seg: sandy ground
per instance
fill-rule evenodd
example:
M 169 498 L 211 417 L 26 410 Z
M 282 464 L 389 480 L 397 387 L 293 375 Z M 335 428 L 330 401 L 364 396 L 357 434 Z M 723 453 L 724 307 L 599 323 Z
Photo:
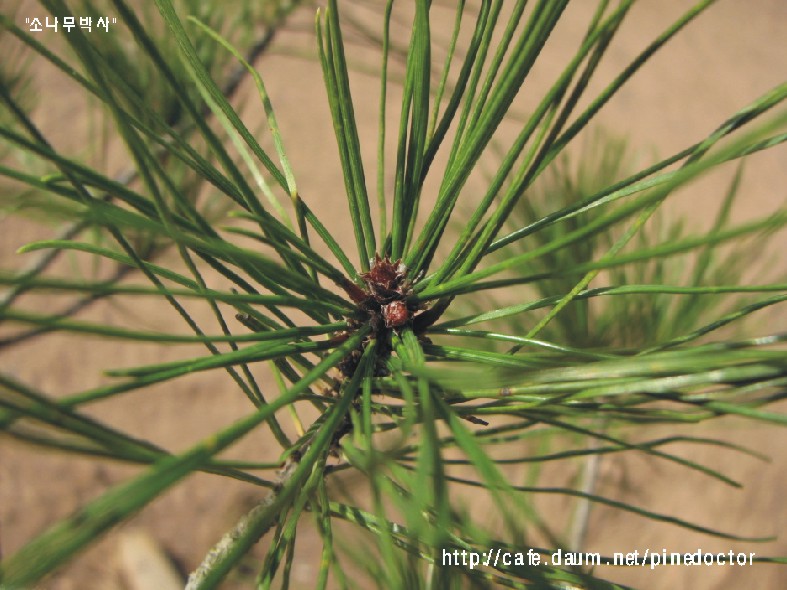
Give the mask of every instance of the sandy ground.
M 770 463 L 707 447 L 670 448 L 685 457 L 712 466 L 745 483 L 743 491 L 729 488 L 677 466 L 633 456 L 604 459 L 598 492 L 650 509 L 741 535 L 780 536 L 777 541 L 752 546 L 718 540 L 606 508 L 593 509 L 586 550 L 608 554 L 638 550 L 716 551 L 741 550 L 762 555 L 787 555 L 787 507 L 783 495 L 787 487 L 787 432 L 759 425 L 724 420 L 699 427 L 702 436 L 722 436 L 770 455 Z M 781 0 L 721 1 L 648 64 L 598 117 L 603 127 L 629 138 L 633 150 L 643 162 L 672 153 L 705 136 L 727 116 L 783 80 L 787 64 L 787 5 Z M 352 239 L 342 212 L 343 184 L 317 63 L 289 56 L 285 50 L 302 44 L 303 34 L 291 32 L 280 37 L 275 48 L 259 62 L 291 156 L 301 192 L 348 247 Z M 138 468 L 45 453 L 1 439 L 0 444 L 0 548 L 8 556 L 55 521 L 137 472 Z M 248 402 L 223 374 L 208 373 L 94 406 L 90 413 L 123 430 L 154 441 L 177 452 L 248 412 Z M 198 474 L 163 495 L 119 531 L 143 530 L 150 534 L 184 571 L 193 569 L 207 549 L 259 496 L 255 488 Z M 118 345 L 92 339 L 51 335 L 0 353 L 1 368 L 50 395 L 61 396 L 103 383 L 102 369 L 136 365 L 184 356 L 184 349 Z M 787 582 L 787 569 L 763 565 L 751 567 L 604 568 L 601 575 L 643 588 L 783 588 Z M 681 0 L 645 0 L 636 6 L 601 67 L 593 94 L 691 3 Z M 129 588 L 118 567 L 118 534 L 113 532 L 39 586 L 52 590 Z M 753 157 L 747 168 L 735 217 L 742 220 L 784 206 L 787 178 L 784 149 Z M 587 5 L 575 2 L 519 98 L 517 108 L 527 112 L 581 36 Z M 60 146 L 79 145 L 84 105 L 69 98 L 67 86 L 44 84 L 37 119 Z M 734 170 L 729 169 L 676 195 L 672 210 L 688 214 L 695 228 L 708 224 Z M 175 318 L 149 301 L 126 301 L 96 304 L 86 316 L 103 321 L 134 318 L 142 328 L 184 330 Z M 369 162 L 374 162 L 378 87 L 373 78 L 358 74 L 352 82 L 362 140 Z M 51 235 L 52 229 L 16 220 L 0 220 L 0 256 L 5 267 L 25 264 L 13 252 L 23 243 Z M 310 588 L 319 564 L 319 544 L 307 526 L 299 541 L 300 556 L 293 570 L 293 587 Z M 269 460 L 279 454 L 276 445 L 264 433 L 254 433 L 232 449 L 230 456 Z M 784 310 L 774 310 L 756 330 L 787 329 Z M 562 519 L 565 505 L 545 498 L 542 512 Z M 249 121 L 260 121 L 260 110 L 252 99 L 246 112 Z M 784 255 L 776 257 L 774 272 L 787 271 Z M 676 429 L 660 428 L 651 437 L 675 434 Z M 433 9 L 449 20 L 444 1 Z M 303 14 L 295 23 L 308 27 L 311 16 Z M 241 587 L 237 576 L 226 583 L 225 588 Z

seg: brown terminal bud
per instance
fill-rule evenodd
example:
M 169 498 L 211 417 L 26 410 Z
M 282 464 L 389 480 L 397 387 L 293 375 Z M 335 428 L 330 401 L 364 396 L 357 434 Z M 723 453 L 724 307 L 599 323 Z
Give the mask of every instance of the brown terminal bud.
M 382 306 L 382 313 L 385 325 L 388 328 L 393 328 L 400 327 L 408 321 L 409 317 L 409 313 L 405 302 L 400 300 L 396 300 Z

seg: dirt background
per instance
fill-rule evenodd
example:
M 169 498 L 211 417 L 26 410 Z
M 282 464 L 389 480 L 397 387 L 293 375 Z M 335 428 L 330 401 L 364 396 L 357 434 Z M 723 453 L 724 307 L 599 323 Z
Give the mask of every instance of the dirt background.
M 693 435 L 721 436 L 768 454 L 770 463 L 707 447 L 669 448 L 685 457 L 720 469 L 746 486 L 739 491 L 670 464 L 633 456 L 604 458 L 598 492 L 650 509 L 740 535 L 779 536 L 778 541 L 755 545 L 719 540 L 609 509 L 593 508 L 586 549 L 606 553 L 635 550 L 704 551 L 750 550 L 760 555 L 786 555 L 787 431 L 727 419 L 700 426 Z M 706 136 L 726 117 L 785 79 L 787 62 L 787 4 L 781 0 L 722 0 L 647 64 L 599 115 L 598 124 L 629 139 L 632 151 L 643 163 L 672 153 Z M 53 590 L 130 588 L 117 557 L 122 532 L 141 529 L 151 535 L 184 572 L 194 568 L 211 544 L 260 497 L 256 488 L 198 474 L 175 487 L 39 586 Z M 310 47 L 302 29 L 310 27 L 311 14 L 299 14 L 260 63 L 303 196 L 348 246 L 352 246 L 342 207 L 343 187 L 318 64 L 291 55 L 294 48 Z M 0 438 L 0 547 L 7 556 L 65 515 L 138 472 L 138 468 L 45 453 Z M 209 373 L 91 407 L 90 413 L 129 433 L 147 438 L 177 452 L 247 413 L 249 404 L 224 374 Z M 1 369 L 49 395 L 62 396 L 106 382 L 102 370 L 184 357 L 190 350 L 121 344 L 53 334 L 0 353 Z M 787 588 L 787 569 L 761 565 L 752 567 L 604 568 L 602 576 L 642 588 Z M 682 0 L 644 0 L 636 5 L 601 66 L 593 94 L 668 24 L 692 4 Z M 787 168 L 784 148 L 753 157 L 747 166 L 735 219 L 747 219 L 786 205 Z M 57 146 L 77 148 L 86 136 L 84 107 L 68 85 L 44 72 L 37 121 Z M 576 45 L 587 18 L 590 3 L 573 3 L 516 106 L 525 113 Z M 731 167 L 675 196 L 671 209 L 688 215 L 694 228 L 709 223 L 734 171 Z M 108 322 L 134 320 L 141 328 L 185 330 L 175 317 L 148 300 L 97 304 L 83 316 Z M 361 137 L 369 162 L 374 161 L 378 91 L 374 78 L 358 74 L 353 79 Z M 23 243 L 52 235 L 52 229 L 8 218 L 0 220 L 0 256 L 4 268 L 25 266 L 26 259 L 13 254 Z M 299 539 L 299 556 L 291 574 L 294 588 L 310 588 L 319 564 L 319 544 L 307 525 Z M 264 433 L 254 433 L 232 449 L 231 456 L 270 461 L 279 450 Z M 787 329 L 783 305 L 759 316 L 753 334 Z M 772 263 L 774 273 L 787 271 L 782 235 Z M 436 27 L 451 20 L 449 2 L 435 3 Z M 251 99 L 245 115 L 252 123 L 261 121 L 259 106 Z M 547 499 L 541 504 L 544 516 L 566 507 Z M 677 433 L 675 428 L 658 428 L 647 434 L 653 438 Z M 374 19 L 372 11 L 361 8 L 357 18 Z M 109 156 L 108 165 L 114 173 L 123 168 Z M 242 587 L 238 575 L 225 588 Z M 473 510 L 492 511 L 480 501 Z M 49 305 L 38 299 L 32 306 Z

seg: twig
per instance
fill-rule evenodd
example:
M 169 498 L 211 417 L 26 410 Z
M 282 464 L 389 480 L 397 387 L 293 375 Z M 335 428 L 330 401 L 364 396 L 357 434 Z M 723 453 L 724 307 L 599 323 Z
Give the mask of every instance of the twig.
M 297 454 L 290 457 L 278 475 L 275 487 L 263 499 L 244 515 L 240 519 L 208 552 L 199 566 L 190 574 L 184 590 L 199 590 L 205 578 L 214 568 L 223 559 L 232 551 L 239 539 L 245 537 L 248 531 L 256 528 L 257 522 L 265 513 L 268 508 L 273 504 L 281 490 L 294 474 L 298 464 Z M 263 536 L 268 530 L 262 530 L 259 536 Z
M 572 525 L 569 542 L 569 549 L 574 552 L 580 552 L 585 544 L 592 504 L 588 497 L 594 494 L 600 468 L 601 453 L 591 453 L 584 462 L 582 493 L 586 496 L 580 499 L 577 508 Z M 599 437 L 591 437 L 587 446 L 588 450 L 593 451 L 597 450 L 600 445 Z

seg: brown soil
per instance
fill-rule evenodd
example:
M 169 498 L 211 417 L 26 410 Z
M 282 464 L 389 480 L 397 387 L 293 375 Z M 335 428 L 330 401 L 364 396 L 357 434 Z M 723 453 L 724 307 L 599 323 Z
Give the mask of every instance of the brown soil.
M 723 420 L 691 430 L 694 435 L 723 437 L 770 455 L 771 463 L 696 445 L 669 449 L 684 457 L 717 468 L 746 485 L 742 491 L 727 487 L 681 467 L 634 455 L 603 459 L 598 493 L 714 528 L 747 536 L 780 536 L 777 541 L 752 545 L 716 539 L 607 508 L 593 508 L 586 550 L 609 554 L 643 549 L 677 551 L 753 551 L 760 555 L 787 555 L 787 506 L 782 495 L 787 489 L 787 431 L 755 423 Z M 787 4 L 781 0 L 724 1 L 704 15 L 651 61 L 601 113 L 598 123 L 615 133 L 625 135 L 642 162 L 672 153 L 705 136 L 726 117 L 783 80 L 787 58 Z M 259 62 L 305 199 L 351 251 L 351 232 L 344 230 L 343 181 L 333 145 L 333 133 L 322 89 L 322 77 L 316 62 L 287 56 L 282 49 L 302 44 L 302 36 L 291 32 L 280 36 L 275 50 Z M 0 444 L 0 548 L 8 556 L 50 525 L 109 488 L 139 472 L 139 468 L 42 452 L 4 439 Z M 248 412 L 248 402 L 224 374 L 208 373 L 90 407 L 89 413 L 130 434 L 152 440 L 174 451 L 182 450 Z M 190 571 L 225 530 L 260 497 L 257 490 L 249 486 L 200 473 L 160 497 L 120 530 L 132 527 L 147 530 L 185 571 Z M 189 350 L 123 344 L 53 334 L 1 352 L 1 369 L 51 396 L 62 396 L 103 383 L 102 370 L 184 357 Z M 785 588 L 787 569 L 760 564 L 752 567 L 718 566 L 601 569 L 600 575 L 642 588 Z M 683 0 L 648 0 L 637 5 L 603 63 L 591 96 L 672 20 L 693 3 Z M 40 588 L 86 590 L 128 587 L 117 571 L 117 534 L 112 532 L 41 584 Z M 781 149 L 754 157 L 747 165 L 736 219 L 747 219 L 785 205 L 785 151 Z M 85 105 L 69 98 L 74 90 L 54 78 L 42 82 L 38 120 L 57 146 L 80 146 Z M 518 109 L 526 111 L 563 62 L 581 34 L 586 11 L 584 3 L 575 3 L 519 100 Z M 82 316 L 106 322 L 134 317 L 140 327 L 184 332 L 185 325 L 154 301 L 126 299 L 113 304 L 98 303 Z M 723 196 L 734 169 L 728 169 L 675 196 L 671 209 L 688 215 L 694 227 L 706 226 Z M 353 82 L 361 134 L 370 164 L 374 162 L 378 86 L 373 77 L 357 75 Z M 26 259 L 13 253 L 23 243 L 52 235 L 52 229 L 6 217 L 0 223 L 0 257 L 5 268 L 24 266 Z M 306 528 L 299 541 L 299 555 L 292 574 L 293 588 L 311 588 L 319 563 L 319 540 Z M 272 461 L 280 451 L 269 435 L 257 431 L 231 450 L 230 456 Z M 784 310 L 777 308 L 751 325 L 755 334 L 787 329 Z M 250 122 L 262 121 L 256 101 L 251 99 L 247 110 Z M 543 514 L 566 509 L 562 504 L 544 500 Z M 677 429 L 663 427 L 648 433 L 648 438 L 675 434 Z M 787 271 L 784 255 L 775 257 L 774 273 Z M 112 154 L 109 164 L 113 172 L 123 169 L 122 160 Z M 275 387 L 260 370 L 260 380 L 274 396 Z M 296 22 L 309 27 L 311 15 L 303 14 Z M 73 268 L 78 259 L 63 260 L 63 269 Z M 223 587 L 242 587 L 236 577 Z M 433 9 L 449 15 L 442 2 Z

